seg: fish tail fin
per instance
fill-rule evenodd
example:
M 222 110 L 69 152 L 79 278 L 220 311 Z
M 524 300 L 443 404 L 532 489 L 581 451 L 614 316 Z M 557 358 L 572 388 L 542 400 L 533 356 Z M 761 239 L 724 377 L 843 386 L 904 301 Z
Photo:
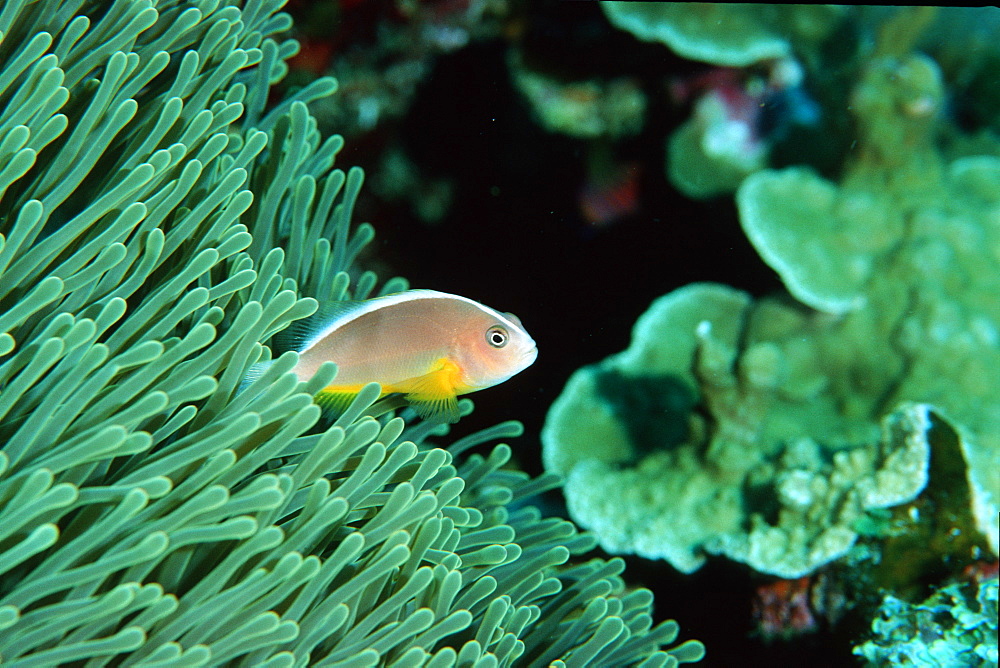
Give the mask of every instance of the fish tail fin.
M 237 393 L 241 393 L 248 387 L 262 376 L 273 365 L 273 360 L 267 360 L 269 361 L 259 362 L 251 365 L 246 375 L 241 382 Z

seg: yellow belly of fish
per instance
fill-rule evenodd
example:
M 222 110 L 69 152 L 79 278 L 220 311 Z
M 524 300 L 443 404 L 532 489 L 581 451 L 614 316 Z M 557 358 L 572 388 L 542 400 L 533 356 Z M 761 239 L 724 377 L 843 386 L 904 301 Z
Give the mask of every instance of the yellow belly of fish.
M 383 383 L 376 378 L 362 383 L 344 384 L 339 384 L 335 382 L 324 388 L 323 392 L 337 393 L 356 394 L 369 382 L 380 382 L 383 396 L 392 393 L 417 394 L 437 397 L 452 394 L 461 394 L 472 390 L 461 383 L 461 370 L 456 362 L 443 358 L 436 361 L 432 366 L 432 370 L 425 374 L 389 383 Z
M 455 421 L 459 418 L 456 396 L 473 390 L 461 382 L 462 375 L 460 366 L 452 360 L 442 358 L 433 363 L 431 371 L 425 374 L 393 383 L 382 384 L 382 396 L 400 392 L 422 417 L 440 416 L 449 421 Z M 365 384 L 349 384 L 339 385 L 335 383 L 326 387 L 320 394 L 319 400 L 326 405 L 346 405 L 351 397 L 359 392 Z

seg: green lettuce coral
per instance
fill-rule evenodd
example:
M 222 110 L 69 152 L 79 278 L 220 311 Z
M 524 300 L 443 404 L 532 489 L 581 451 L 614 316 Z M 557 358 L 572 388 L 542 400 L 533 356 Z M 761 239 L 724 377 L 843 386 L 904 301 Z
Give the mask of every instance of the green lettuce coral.
M 745 3 L 650 3 L 611 1 L 600 4 L 611 24 L 643 40 L 662 42 L 683 58 L 728 66 L 746 66 L 765 60 L 791 56 L 793 43 L 814 43 L 829 33 L 845 8 L 827 5 L 797 5 L 791 6 Z
M 936 64 L 924 56 L 878 59 L 869 66 L 852 99 L 859 121 L 859 146 L 838 185 L 802 168 L 760 172 L 746 179 L 736 196 L 744 229 L 764 259 L 780 274 L 790 292 L 808 306 L 842 316 L 836 326 L 854 333 L 841 339 L 845 353 L 872 358 L 865 384 L 852 394 L 874 414 L 898 400 L 928 402 L 957 429 L 967 464 L 974 517 L 994 553 L 999 553 L 997 515 L 1000 510 L 1000 321 L 1000 273 L 1000 156 L 983 154 L 946 161 L 933 145 L 935 122 L 945 100 Z
M 724 554 L 781 577 L 798 577 L 849 551 L 866 511 L 911 501 L 927 483 L 931 413 L 957 431 L 966 468 L 972 515 L 982 545 L 999 554 L 997 518 L 1000 504 L 1000 272 L 1000 157 L 992 153 L 947 159 L 937 143 L 946 89 L 936 62 L 922 54 L 898 51 L 887 29 L 886 43 L 863 69 L 849 99 L 858 130 L 857 143 L 836 183 L 803 166 L 755 172 L 743 181 L 736 196 L 743 231 L 799 303 L 783 298 L 752 299 L 743 292 L 712 284 L 689 285 L 661 298 L 638 320 L 629 350 L 575 374 L 550 412 L 543 435 L 546 468 L 567 475 L 566 493 L 571 515 L 598 533 L 605 549 L 665 558 L 682 571 L 698 569 L 707 554 Z
M 777 5 L 757 4 L 601 2 L 601 6 L 611 24 L 643 40 L 663 43 L 681 57 L 727 68 L 754 68 L 756 72 L 718 69 L 711 75 L 674 82 L 681 99 L 694 98 L 691 118 L 680 126 L 667 141 L 667 174 L 672 184 L 688 197 L 700 199 L 731 193 L 746 176 L 767 166 L 771 140 L 764 135 L 762 113 L 766 107 L 768 113 L 790 115 L 789 107 L 801 114 L 810 103 L 799 88 L 804 70 L 797 59 L 804 59 L 815 66 L 816 56 L 824 39 L 835 30 L 848 8 L 826 5 Z M 784 103 L 775 103 L 777 94 L 784 95 Z M 795 90 L 795 97 L 787 95 L 787 88 Z M 819 120 L 810 117 L 809 125 Z
M 124 0 L 96 6 L 80 2 L 6 2 L 0 10 L 0 561 L 0 662 L 19 667 L 84 662 L 88 665 L 420 666 L 591 665 L 610 662 L 662 667 L 701 658 L 703 647 L 693 641 L 665 650 L 679 633 L 675 622 L 652 625 L 650 592 L 624 589 L 621 560 L 569 561 L 595 544 L 562 519 L 545 519 L 523 500 L 557 483 L 505 469 L 511 449 L 497 444 L 484 456 L 462 454 L 470 447 L 520 434 L 519 423 L 506 423 L 439 449 L 437 427 L 393 417 L 372 385 L 334 423 L 324 422 L 311 396 L 336 374 L 331 363 L 305 384 L 290 373 L 296 354 L 286 353 L 260 378 L 240 390 L 248 367 L 269 356 L 268 337 L 316 310 L 316 299 L 362 298 L 406 287 L 357 270 L 356 257 L 373 235 L 370 225 L 349 226 L 362 174 L 332 168 L 343 140 L 321 138 L 305 103 L 334 92 L 334 81 L 321 78 L 266 112 L 268 85 L 280 79 L 297 44 L 275 37 L 291 25 L 279 2 L 160 2 Z
M 546 469 L 566 475 L 565 493 L 571 516 L 598 535 L 605 550 L 665 559 L 681 572 L 693 572 L 703 564 L 707 554 L 722 554 L 766 573 L 794 579 L 846 554 L 859 536 L 855 526 L 868 511 L 912 500 L 925 487 L 930 449 L 926 436 L 930 423 L 925 405 L 902 405 L 880 425 L 857 419 L 838 395 L 823 394 L 827 384 L 844 381 L 855 368 L 829 372 L 822 354 L 808 343 L 829 319 L 769 298 L 756 303 L 747 294 L 719 284 L 692 284 L 658 299 L 636 323 L 630 348 L 595 365 L 577 370 L 550 411 L 542 434 Z

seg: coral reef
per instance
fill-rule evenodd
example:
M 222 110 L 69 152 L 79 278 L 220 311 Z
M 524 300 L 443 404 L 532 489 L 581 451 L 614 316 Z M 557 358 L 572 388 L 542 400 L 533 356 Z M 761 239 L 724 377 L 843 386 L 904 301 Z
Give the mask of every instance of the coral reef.
M 778 580 L 768 585 L 758 587 L 753 607 L 753 614 L 758 623 L 761 634 L 766 638 L 785 637 L 815 631 L 817 623 L 809 604 L 809 589 L 810 579 L 806 576 L 793 580 Z
M 747 176 L 767 166 L 770 149 L 775 140 L 789 131 L 790 126 L 814 126 L 819 122 L 820 110 L 802 89 L 802 67 L 791 59 L 769 61 L 764 76 L 733 68 L 715 69 L 686 81 L 676 82 L 673 87 L 677 103 L 694 98 L 692 118 L 681 125 L 667 140 L 667 173 L 673 185 L 690 198 L 706 198 L 733 192 Z
M 660 42 L 682 57 L 719 67 L 688 81 L 675 82 L 675 102 L 693 102 L 691 119 L 683 124 L 667 139 L 667 173 L 673 185 L 690 198 L 705 198 L 731 193 L 746 176 L 767 166 L 771 145 L 785 134 L 787 124 L 817 126 L 820 110 L 802 87 L 804 72 L 800 57 L 814 64 L 816 52 L 850 10 L 840 6 L 801 5 L 790 7 L 763 4 L 603 2 L 601 6 L 612 25 L 645 41 Z
M 698 98 L 694 105 L 693 117 L 676 130 L 667 141 L 667 171 L 673 184 L 688 197 L 703 198 L 731 192 L 750 174 L 766 166 L 767 148 L 755 128 L 755 121 L 760 108 L 760 95 L 749 94 L 740 82 L 723 80 Z
M 567 475 L 565 492 L 572 517 L 595 531 L 607 551 L 665 559 L 681 571 L 690 572 L 702 566 L 706 554 L 723 554 L 767 573 L 795 579 L 846 553 L 858 536 L 853 525 L 870 509 L 892 506 L 913 499 L 927 483 L 929 419 L 924 405 L 902 405 L 879 426 L 848 415 L 841 395 L 822 395 L 822 388 L 847 379 L 860 368 L 833 369 L 831 378 L 822 352 L 808 345 L 829 316 L 808 313 L 775 300 L 753 301 L 744 293 L 716 284 L 692 284 L 660 299 L 637 321 L 629 350 L 575 373 L 552 408 L 542 435 L 546 468 Z
M 840 341 L 852 355 L 878 356 L 865 387 L 856 388 L 853 396 L 875 408 L 903 400 L 928 402 L 958 430 L 967 465 L 974 514 L 994 553 L 998 553 L 997 513 L 1000 509 L 1000 405 L 996 369 L 1000 367 L 1000 312 L 994 295 L 1000 293 L 1000 277 L 995 270 L 1000 258 L 1000 158 L 992 155 L 970 156 L 947 162 L 932 145 L 934 120 L 943 103 L 943 89 L 935 63 L 923 56 L 873 61 L 852 97 L 860 128 L 857 154 L 848 164 L 838 185 L 802 168 L 758 172 L 743 183 L 737 195 L 741 221 L 750 240 L 796 298 L 815 309 L 844 316 L 839 326 L 853 333 Z
M 855 605 L 851 595 L 855 578 L 848 584 L 841 576 L 822 570 L 814 576 L 805 576 L 792 580 L 777 579 L 757 586 L 752 603 L 752 614 L 756 624 L 756 633 L 766 641 L 779 640 L 788 641 L 807 634 L 817 634 L 822 629 L 836 624 Z
M 1000 273 L 1000 158 L 994 153 L 968 154 L 969 142 L 951 158 L 959 133 L 945 116 L 948 85 L 935 60 L 912 49 L 935 13 L 921 9 L 899 12 L 881 25 L 869 58 L 859 70 L 848 95 L 857 139 L 834 180 L 807 166 L 755 170 L 739 184 L 736 200 L 744 233 L 799 304 L 780 298 L 751 299 L 747 294 L 718 285 L 695 283 L 661 298 L 638 320 L 630 349 L 575 374 L 551 410 L 544 434 L 546 468 L 567 475 L 566 493 L 571 514 L 599 534 L 605 549 L 665 558 L 683 572 L 699 568 L 706 554 L 723 554 L 780 577 L 797 578 L 847 553 L 867 512 L 913 500 L 927 483 L 930 413 L 958 434 L 978 543 L 999 554 L 997 517 L 1000 510 L 1000 386 L 996 370 L 1000 368 Z M 678 9 L 635 7 L 642 12 L 682 12 Z
M 531 106 L 540 123 L 546 130 L 584 139 L 617 139 L 636 135 L 643 125 L 647 104 L 646 98 L 637 81 L 627 77 L 621 77 L 610 80 L 561 81 L 527 67 L 519 51 L 511 49 L 507 60 L 513 83 Z
M 948 122 L 939 130 L 945 140 L 941 148 L 952 156 L 996 153 L 999 149 L 996 88 L 984 84 L 1000 61 L 1000 54 L 991 38 L 1000 22 L 997 8 L 940 9 L 931 7 L 878 7 L 749 5 L 678 3 L 663 5 L 610 2 L 601 4 L 611 23 L 643 40 L 662 43 L 681 56 L 713 66 L 708 72 L 674 82 L 674 87 L 698 89 L 675 97 L 675 102 L 691 105 L 691 118 L 668 139 L 667 174 L 673 184 L 691 198 L 706 198 L 733 192 L 743 178 L 764 167 L 805 164 L 829 174 L 839 173 L 839 164 L 853 148 L 854 133 L 841 103 L 859 77 L 873 62 L 906 58 L 921 52 L 941 66 L 947 78 Z M 908 104 L 877 86 L 871 90 L 874 104 Z M 886 115 L 887 124 L 868 130 L 899 134 L 908 125 Z M 913 99 L 909 113 L 916 119 L 922 100 Z M 941 110 L 935 107 L 931 116 L 940 121 Z
M 764 4 L 604 2 L 601 6 L 612 25 L 628 32 L 643 40 L 661 42 L 685 58 L 725 66 L 746 66 L 765 60 L 784 58 L 792 53 L 792 43 L 814 43 L 827 35 L 836 24 L 835 17 L 845 12 L 845 7 L 809 5 L 784 6 Z
M 856 647 L 854 653 L 866 659 L 872 665 L 901 665 L 970 667 L 975 666 L 994 667 L 998 665 L 997 627 L 998 611 L 998 582 L 995 578 L 981 583 L 977 587 L 955 584 L 942 588 L 922 603 L 914 605 L 890 595 L 885 596 L 878 613 L 872 624 L 872 639 Z
M 297 25 L 302 50 L 289 60 L 290 76 L 281 85 L 287 89 L 306 84 L 318 75 L 334 75 L 339 83 L 339 95 L 316 100 L 311 106 L 323 130 L 332 129 L 349 139 L 355 139 L 380 127 L 398 120 L 408 112 L 419 87 L 429 76 L 438 57 L 455 52 L 471 43 L 495 39 L 502 34 L 510 9 L 507 0 L 489 0 L 408 2 L 402 1 L 379 3 L 351 2 L 314 2 L 291 0 L 289 9 L 296 9 L 303 18 Z
M 316 311 L 316 300 L 362 298 L 406 287 L 400 278 L 382 284 L 355 263 L 373 228 L 349 225 L 363 175 L 332 168 L 344 141 L 321 137 L 305 103 L 332 94 L 336 83 L 322 77 L 265 112 L 269 85 L 282 77 L 297 44 L 276 36 L 291 24 L 277 2 L 119 2 L 102 4 L 7 2 L 0 11 L 0 611 L 0 661 L 13 665 L 203 665 L 500 666 L 516 662 L 560 666 L 630 663 L 652 667 L 699 660 L 704 649 L 694 640 L 665 650 L 679 634 L 675 622 L 652 625 L 650 592 L 624 589 L 621 560 L 575 560 L 595 543 L 562 519 L 546 519 L 522 501 L 557 483 L 504 469 L 512 450 L 495 444 L 485 456 L 464 454 L 469 448 L 520 434 L 519 423 L 506 423 L 440 448 L 440 429 L 392 416 L 370 385 L 333 424 L 324 423 L 311 396 L 335 376 L 332 363 L 303 384 L 291 372 L 295 353 L 283 354 L 263 376 L 239 391 L 248 367 L 271 356 L 265 341 L 292 322 Z

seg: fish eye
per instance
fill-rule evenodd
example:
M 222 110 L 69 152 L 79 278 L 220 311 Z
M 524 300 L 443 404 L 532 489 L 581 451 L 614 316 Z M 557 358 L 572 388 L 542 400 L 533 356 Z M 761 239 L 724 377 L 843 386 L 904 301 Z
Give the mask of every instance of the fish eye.
M 509 337 L 506 329 L 500 326 L 493 326 L 486 331 L 486 341 L 492 346 L 496 348 L 502 348 L 508 341 Z

